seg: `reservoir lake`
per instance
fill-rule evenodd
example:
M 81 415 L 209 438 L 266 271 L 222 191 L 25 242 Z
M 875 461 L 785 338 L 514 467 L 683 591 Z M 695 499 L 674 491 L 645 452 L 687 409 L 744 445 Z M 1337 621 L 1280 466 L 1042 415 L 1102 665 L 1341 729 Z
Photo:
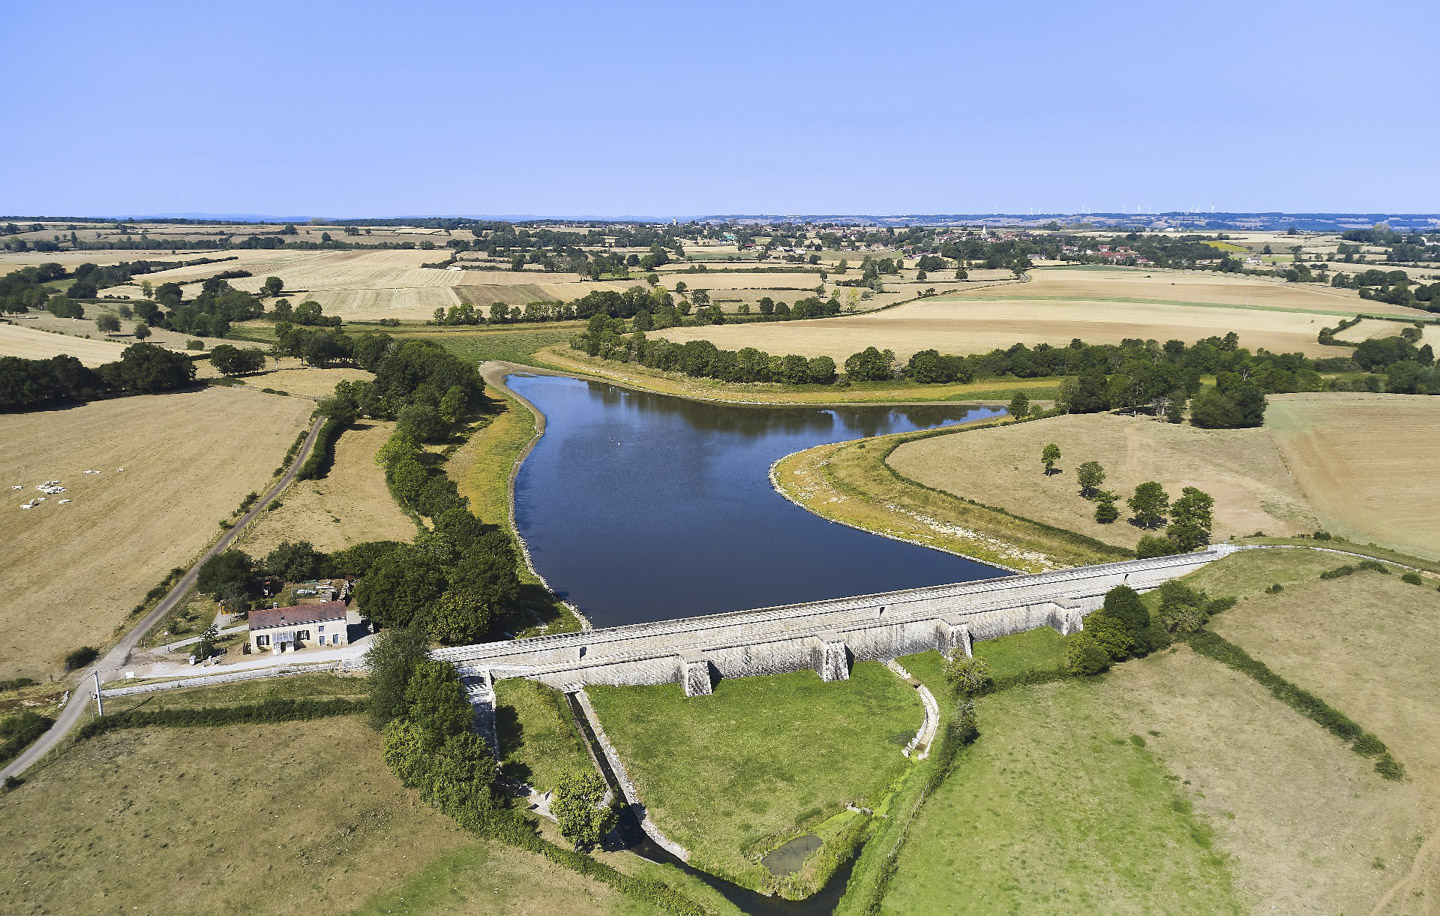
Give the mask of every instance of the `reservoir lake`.
M 994 577 L 1006 571 L 958 556 L 877 536 L 825 520 L 785 500 L 769 484 L 769 467 L 782 456 L 820 444 L 976 420 L 1003 413 L 997 409 L 957 406 L 748 407 L 707 403 L 629 390 L 572 377 L 514 375 L 506 383 L 546 416 L 546 431 L 522 465 L 515 483 L 515 520 L 536 568 L 555 592 L 580 609 L 597 628 Z

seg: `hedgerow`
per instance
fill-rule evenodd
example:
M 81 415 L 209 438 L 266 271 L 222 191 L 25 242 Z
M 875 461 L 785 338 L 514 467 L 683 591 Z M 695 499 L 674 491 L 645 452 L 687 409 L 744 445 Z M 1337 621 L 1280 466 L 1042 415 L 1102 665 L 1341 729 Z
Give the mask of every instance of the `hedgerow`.
M 333 463 L 335 444 L 340 434 L 348 424 L 347 418 L 331 416 L 322 424 L 313 448 L 297 474 L 297 478 L 303 480 L 319 479 L 325 476 Z
M 1380 756 L 1375 768 L 1384 778 L 1397 779 L 1403 777 L 1403 766 L 1394 760 L 1381 740 L 1317 696 L 1272 671 L 1266 664 L 1252 657 L 1240 647 L 1209 630 L 1201 630 L 1190 637 L 1189 644 L 1195 651 L 1249 676 L 1268 689 L 1276 698 L 1346 742 L 1359 755 L 1369 757 Z
M 154 710 L 136 709 L 99 717 L 88 722 L 77 731 L 77 740 L 84 740 L 113 730 L 154 727 L 210 727 L 241 724 L 269 724 L 316 719 L 365 712 L 366 701 L 360 698 L 296 699 L 275 698 L 255 703 L 218 707 L 175 708 Z

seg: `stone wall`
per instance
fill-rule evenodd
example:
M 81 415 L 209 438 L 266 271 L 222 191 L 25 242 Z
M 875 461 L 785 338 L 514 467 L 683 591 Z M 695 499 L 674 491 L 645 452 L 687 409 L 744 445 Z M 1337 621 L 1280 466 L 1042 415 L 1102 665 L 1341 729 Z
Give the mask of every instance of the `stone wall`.
M 1048 626 L 1065 635 L 1083 628 L 1083 616 L 1100 607 L 1107 590 L 1124 583 L 1143 593 L 1229 553 L 1233 549 L 1223 545 L 1197 553 L 824 601 L 437 650 L 434 657 L 454 663 L 464 673 L 497 678 L 526 677 L 569 692 L 591 685 L 650 685 L 679 683 L 688 695 L 710 694 L 716 678 L 753 676 L 811 669 L 827 681 L 847 678 L 854 660 L 884 660 L 928 650 L 970 649 L 971 643 Z

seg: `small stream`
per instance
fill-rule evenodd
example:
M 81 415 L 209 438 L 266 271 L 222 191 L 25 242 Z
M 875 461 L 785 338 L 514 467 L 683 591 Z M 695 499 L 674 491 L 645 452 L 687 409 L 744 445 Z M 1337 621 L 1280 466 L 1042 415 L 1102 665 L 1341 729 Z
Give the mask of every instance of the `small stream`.
M 626 849 L 651 862 L 673 866 L 698 879 L 718 892 L 748 916 L 831 916 L 844 894 L 860 850 L 834 874 L 824 888 L 803 900 L 794 901 L 762 894 L 735 884 L 690 865 L 659 846 L 645 833 L 635 812 L 626 804 L 618 781 L 582 710 L 572 694 L 565 695 L 575 720 L 600 767 L 603 776 L 618 802 L 618 824 L 606 839 L 606 848 Z

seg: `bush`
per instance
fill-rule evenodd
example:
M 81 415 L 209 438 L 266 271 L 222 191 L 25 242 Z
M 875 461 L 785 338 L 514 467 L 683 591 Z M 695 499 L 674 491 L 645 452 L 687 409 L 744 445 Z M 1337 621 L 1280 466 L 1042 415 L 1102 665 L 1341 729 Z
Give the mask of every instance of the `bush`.
M 0 680 L 0 692 L 6 691 L 17 690 L 26 687 L 35 685 L 39 682 L 31 678 L 25 677 L 18 677 Z
M 1342 577 L 1350 575 L 1357 571 L 1357 567 L 1347 564 L 1321 573 L 1319 578 L 1328 580 Z
M 995 686 L 995 680 L 988 664 L 985 660 L 966 656 L 961 648 L 950 651 L 944 666 L 944 675 L 952 690 L 962 697 L 976 697 L 991 692 Z
M 1407 584 L 1418 585 L 1423 585 L 1423 580 L 1420 574 L 1412 571 L 1404 573 L 1401 577 L 1401 580 Z
M 1066 651 L 1066 665 L 1073 673 L 1083 676 L 1091 676 L 1100 674 L 1109 670 L 1111 666 L 1111 654 L 1084 630 L 1072 637 Z
M 85 646 L 67 652 L 64 660 L 65 671 L 73 671 L 84 667 L 92 663 L 98 658 L 100 653 L 95 647 Z
M 0 764 L 7 763 L 16 757 L 53 725 L 54 719 L 30 711 L 0 719 Z
M 1135 556 L 1139 559 L 1153 558 L 1173 555 L 1184 551 L 1174 542 L 1166 537 L 1143 535 L 1137 544 Z
M 1405 777 L 1405 771 L 1403 765 L 1396 761 L 1387 750 L 1381 754 L 1374 765 L 1377 773 L 1387 780 L 1400 781 Z
M 319 479 L 325 476 L 333 463 L 335 443 L 341 433 L 350 421 L 348 417 L 340 416 L 333 416 L 326 419 L 321 427 L 311 452 L 297 474 L 297 479 L 306 480 Z
M 1358 569 L 1372 571 L 1389 575 L 1390 569 L 1383 564 L 1373 560 L 1363 560 L 1358 565 Z
M 1111 524 L 1119 518 L 1119 511 L 1114 502 L 1099 502 L 1096 507 L 1094 514 L 1095 521 L 1102 524 Z

